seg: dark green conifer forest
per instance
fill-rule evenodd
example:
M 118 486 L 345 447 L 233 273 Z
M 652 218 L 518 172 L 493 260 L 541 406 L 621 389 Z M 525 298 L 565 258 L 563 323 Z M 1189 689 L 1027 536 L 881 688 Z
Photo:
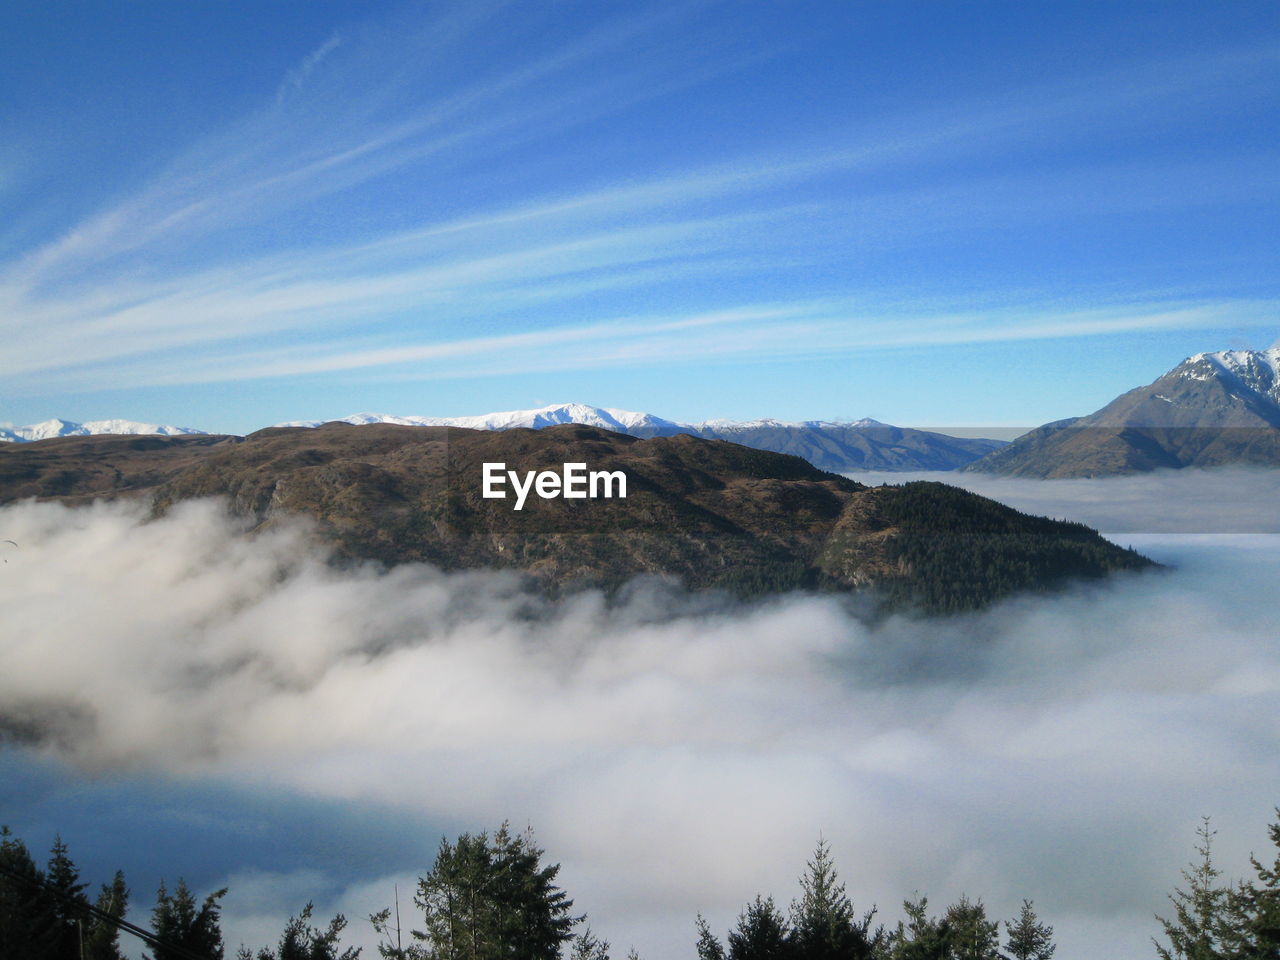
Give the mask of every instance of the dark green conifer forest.
M 530 830 L 517 834 L 505 823 L 497 830 L 442 840 L 431 869 L 418 880 L 412 911 L 389 907 L 367 918 L 380 939 L 377 950 L 386 960 L 611 960 L 611 944 L 594 932 L 558 883 L 559 864 L 546 864 Z M 744 906 L 733 927 L 720 937 L 699 912 L 690 925 L 689 957 L 698 960 L 1050 960 L 1056 954 L 1052 928 L 1025 899 L 1018 916 L 1005 920 L 990 916 L 982 901 L 965 896 L 938 912 L 922 894 L 902 903 L 902 915 L 891 927 L 877 921 L 877 907 L 854 908 L 826 843 L 820 841 L 799 880 L 800 894 L 784 911 L 770 894 L 758 894 Z M 125 960 L 140 954 L 148 960 L 226 960 L 220 916 L 225 887 L 198 897 L 180 878 L 172 890 L 162 881 L 145 927 L 126 920 L 131 893 L 119 871 L 91 898 L 65 843 L 55 836 L 46 865 L 39 868 L 24 842 L 5 827 L 0 828 L 0 957 L 4 960 Z M 1198 831 L 1194 858 L 1169 896 L 1170 911 L 1153 919 L 1152 957 L 1158 960 L 1280 960 L 1280 813 L 1268 830 L 1275 849 L 1270 862 L 1251 856 L 1251 878 L 1227 881 L 1211 855 L 1214 832 L 1206 819 Z M 276 944 L 237 947 L 234 960 L 360 960 L 361 949 L 341 943 L 348 922 L 341 914 L 315 927 L 310 902 L 287 921 Z M 625 960 L 640 960 L 633 948 Z

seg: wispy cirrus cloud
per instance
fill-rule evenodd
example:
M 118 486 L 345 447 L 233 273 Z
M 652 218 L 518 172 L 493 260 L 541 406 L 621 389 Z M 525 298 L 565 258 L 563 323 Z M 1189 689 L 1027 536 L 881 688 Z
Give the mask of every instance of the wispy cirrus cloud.
M 611 16 L 556 41 L 505 50 L 511 57 L 470 56 L 528 28 L 529 11 L 495 3 L 459 5 L 424 22 L 414 17 L 333 34 L 287 74 L 274 100 L 180 156 L 147 187 L 0 267 L 0 327 L 9 345 L 0 367 L 14 393 L 46 391 L 58 383 L 93 389 L 117 382 L 179 384 L 383 369 L 387 375 L 424 378 L 609 364 L 852 352 L 886 347 L 1088 336 L 1213 324 L 1239 327 L 1275 323 L 1275 302 L 1240 296 L 1116 297 L 1069 312 L 1031 299 L 1011 309 L 988 310 L 980 293 L 939 312 L 914 309 L 847 264 L 955 236 L 959 244 L 976 221 L 1028 223 L 1047 214 L 1044 199 L 1062 171 L 1006 177 L 938 172 L 976 157 L 1037 151 L 1087 130 L 1112 130 L 1130 121 L 1133 110 L 1170 111 L 1193 88 L 1204 99 L 1228 96 L 1230 76 L 1275 70 L 1276 55 L 1251 48 L 1106 76 L 1095 76 L 863 122 L 803 142 L 614 176 L 545 179 L 539 171 L 572 164 L 577 136 L 617 121 L 630 109 L 729 72 L 759 56 L 705 30 L 703 4 Z M 1114 170 L 1090 161 L 1072 169 L 1076 192 L 1101 210 L 1197 202 L 1190 194 L 1093 189 L 1115 181 Z M 709 314 L 740 318 L 691 335 Z
M 179 294 L 169 301 L 136 308 L 151 319 L 153 350 L 142 354 L 114 344 L 114 324 L 123 320 L 137 325 L 139 316 L 117 318 L 80 345 L 82 362 L 73 366 L 69 350 L 51 338 L 45 353 L 65 370 L 43 373 L 42 386 L 63 375 L 70 383 L 107 385 L 120 376 L 137 385 L 171 385 L 330 375 L 340 373 L 376 375 L 381 379 L 449 379 L 634 365 L 814 357 L 914 347 L 1114 335 L 1139 331 L 1272 325 L 1280 301 L 1244 301 L 1232 303 L 1157 302 L 1069 311 L 1041 306 L 1031 313 L 1026 306 L 960 314 L 919 314 L 902 305 L 874 306 L 841 301 L 775 302 L 738 305 L 711 311 L 619 317 L 595 322 L 463 336 L 432 335 L 430 321 L 418 337 L 398 332 L 393 339 L 373 331 L 358 336 L 341 329 L 315 343 L 262 346 L 264 325 L 274 323 L 279 330 L 316 326 L 330 311 L 345 316 L 371 296 L 400 299 L 406 309 L 430 309 L 438 324 L 464 326 L 468 311 L 479 305 L 500 316 L 553 293 L 542 286 L 557 273 L 535 263 L 523 277 L 531 286 L 525 291 L 510 262 L 484 264 L 499 271 L 498 277 L 432 288 L 428 277 L 377 277 L 362 282 L 299 284 L 287 290 L 247 291 L 242 301 Z M 562 280 L 569 287 L 615 290 L 645 283 L 655 270 L 668 279 L 674 274 L 697 272 L 688 265 L 646 267 L 642 260 L 631 273 L 614 264 L 612 271 L 597 279 Z M 204 335 L 205 348 L 198 363 L 169 362 L 201 336 L 186 328 L 190 322 Z M 177 310 L 187 319 L 176 328 L 169 320 Z
M 331 53 L 341 45 L 342 40 L 341 36 L 335 33 L 311 53 L 307 55 L 297 67 L 289 72 L 276 94 L 276 104 L 281 104 L 288 95 L 301 89 L 311 75 Z

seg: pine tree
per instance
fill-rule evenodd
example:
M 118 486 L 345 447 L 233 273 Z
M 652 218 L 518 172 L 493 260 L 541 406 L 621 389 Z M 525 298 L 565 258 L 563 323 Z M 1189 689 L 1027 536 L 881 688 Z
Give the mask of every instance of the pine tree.
M 949 907 L 944 916 L 944 922 L 948 928 L 949 957 L 953 960 L 1001 960 L 999 950 L 998 921 L 987 920 L 985 909 L 980 900 L 970 901 L 963 895 L 958 902 Z
M 414 943 L 404 944 L 404 933 L 400 921 L 397 897 L 393 927 L 393 910 L 389 907 L 369 916 L 369 921 L 380 938 L 377 948 L 383 960 L 426 960 L 427 954 L 424 945 Z
M 220 927 L 220 900 L 228 891 L 224 888 L 208 895 L 198 909 L 194 897 L 182 879 L 171 896 L 162 882 L 158 891 L 156 906 L 153 910 L 153 930 L 157 938 L 164 943 L 212 960 L 223 960 L 224 950 Z M 188 960 L 188 958 L 164 946 L 156 946 L 151 960 Z
M 276 950 L 265 948 L 259 950 L 255 960 L 358 960 L 361 948 L 353 947 L 340 951 L 339 938 L 347 923 L 342 914 L 335 915 L 324 932 L 310 925 L 314 905 L 309 902 L 297 916 L 291 917 L 287 923 Z M 238 954 L 238 960 L 254 960 L 249 951 L 242 947 Z
M 1019 916 L 1016 920 L 1008 921 L 1006 925 L 1007 939 L 1005 946 L 1009 960 L 1050 960 L 1057 948 L 1052 941 L 1053 927 L 1040 923 L 1034 911 L 1030 900 L 1024 900 Z
M 124 960 L 119 945 L 119 931 L 116 925 L 105 920 L 95 917 L 89 926 L 85 941 L 85 960 Z M 116 919 L 122 919 L 127 912 L 129 893 L 122 872 L 117 871 L 111 885 L 103 884 L 95 905 L 98 911 Z
M 698 935 L 696 947 L 698 960 L 725 960 L 725 953 L 723 945 L 712 932 L 703 916 L 698 914 L 696 924 Z
M 560 865 L 541 866 L 542 850 L 536 846 L 530 834 L 514 835 L 504 823 L 491 841 L 486 833 L 462 835 L 454 844 L 443 839 L 431 872 L 420 880 L 414 902 L 424 911 L 425 929 L 412 934 L 422 942 L 424 952 L 434 960 L 557 960 L 561 945 L 573 938 L 572 927 L 583 918 L 570 916 L 572 901 L 554 884 Z
M 1269 836 L 1276 849 L 1275 861 L 1267 867 L 1255 856 L 1249 857 L 1257 879 L 1242 883 L 1227 892 L 1227 919 L 1222 928 L 1220 937 L 1224 955 L 1232 960 L 1280 960 L 1280 809 L 1277 809 L 1278 821 L 1269 826 Z
M 1169 941 L 1168 947 L 1153 939 L 1159 957 L 1163 960 L 1222 960 L 1224 954 L 1219 948 L 1221 935 L 1228 925 L 1229 889 L 1217 881 L 1221 873 L 1212 860 L 1212 839 L 1215 834 L 1206 816 L 1197 832 L 1200 841 L 1195 848 L 1199 858 L 1181 872 L 1187 884 L 1187 889 L 1176 888 L 1169 898 L 1174 906 L 1174 917 L 1170 921 L 1157 916 Z
M 573 901 L 554 882 L 559 872 L 559 864 L 542 867 L 540 861 L 544 851 L 536 846 L 531 831 L 515 836 L 505 822 L 494 836 L 492 853 L 494 894 L 499 904 L 499 938 L 503 945 L 503 956 L 517 960 L 551 960 L 559 957 L 561 945 L 573 938 L 572 927 L 585 918 L 570 916 Z
M 573 938 L 573 946 L 570 953 L 570 960 L 610 960 L 609 951 L 610 943 L 594 936 L 589 926 Z
M 889 939 L 889 956 L 894 960 L 950 960 L 951 929 L 947 920 L 929 917 L 927 910 L 928 900 L 922 896 L 917 900 L 904 902 L 903 908 L 908 920 L 904 923 L 900 921 L 897 929 Z
M 791 956 L 789 946 L 789 932 L 783 917 L 776 907 L 772 898 L 763 898 L 758 895 L 739 917 L 736 928 L 728 934 L 728 960 L 782 960 Z
M 56 835 L 45 873 L 46 889 L 54 928 L 53 932 L 54 944 L 49 954 L 50 960 L 77 960 L 81 955 L 81 940 L 86 932 L 88 902 L 84 894 L 87 884 L 80 882 L 78 870 L 70 858 L 66 844 Z
M 490 936 L 495 923 L 490 900 L 483 895 L 492 872 L 487 833 L 474 836 L 465 833 L 453 844 L 442 838 L 432 871 L 420 881 L 415 901 L 425 914 L 425 932 L 414 931 L 414 936 L 425 941 L 430 954 L 437 960 L 475 960 L 482 956 L 483 938 Z
M 399 896 L 397 887 L 395 909 L 389 907 L 367 917 L 380 939 L 377 948 L 383 960 L 426 960 L 427 953 L 424 945 L 412 943 L 404 945 L 404 932 L 401 922 L 399 907 Z M 421 938 L 422 933 L 410 935 Z
M 56 919 L 48 897 L 43 888 L 44 875 L 37 867 L 24 843 L 12 834 L 7 826 L 0 826 L 0 956 L 7 960 L 48 960 L 57 944 Z
M 867 960 L 874 957 L 882 939 L 882 931 L 871 933 L 870 928 L 875 912 L 874 907 L 858 921 L 844 884 L 840 882 L 827 844 L 820 840 L 806 873 L 801 879 L 802 896 L 791 907 L 791 923 L 790 940 L 795 955 L 806 960 Z

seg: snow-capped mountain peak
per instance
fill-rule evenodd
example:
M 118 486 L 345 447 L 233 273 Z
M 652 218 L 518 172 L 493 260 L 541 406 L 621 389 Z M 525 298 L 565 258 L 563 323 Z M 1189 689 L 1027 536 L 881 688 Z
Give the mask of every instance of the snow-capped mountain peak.
M 1276 404 L 1280 404 L 1280 346 L 1261 351 L 1245 350 L 1232 350 L 1197 354 L 1187 359 L 1180 366 L 1181 376 L 1199 380 L 1226 375 L 1238 381 L 1249 390 L 1266 397 Z
M 802 456 L 823 469 L 837 471 L 867 469 L 902 470 L 929 469 L 953 469 L 1002 445 L 1001 441 L 948 437 L 923 431 L 899 428 L 868 418 L 852 421 L 784 421 L 770 418 L 745 421 L 721 419 L 694 424 L 669 420 L 647 413 L 575 403 L 566 403 L 531 409 L 458 417 L 393 416 L 382 414 L 355 414 L 341 419 L 350 424 L 382 423 L 427 426 L 444 426 L 497 431 L 519 428 L 537 429 L 569 423 L 592 426 L 641 438 L 688 434 L 705 439 L 724 440 L 762 449 Z M 275 425 L 281 427 L 317 427 L 323 421 L 295 421 Z
M 566 403 L 528 410 L 503 411 L 474 416 L 446 417 L 396 416 L 384 414 L 355 414 L 341 418 L 341 422 L 356 424 L 383 423 L 423 426 L 445 426 L 489 430 L 503 430 L 519 428 L 537 428 L 572 423 L 593 426 L 625 433 L 637 430 L 667 430 L 678 431 L 689 426 L 656 417 L 650 414 L 613 408 L 601 408 L 578 403 Z M 323 421 L 291 421 L 275 425 L 281 427 L 316 427 Z
M 668 420 L 649 413 L 612 408 L 604 408 L 578 403 L 563 403 L 534 409 L 496 412 L 473 416 L 443 417 L 403 416 L 375 413 L 359 413 L 343 417 L 338 421 L 358 425 L 377 423 L 423 426 L 445 426 L 489 430 L 504 430 L 518 428 L 539 428 L 570 423 L 599 427 L 617 432 L 651 435 L 666 433 L 712 431 L 742 431 L 766 428 L 815 429 L 888 427 L 885 423 L 869 418 L 852 421 L 787 421 L 771 418 L 749 420 L 713 419 L 694 424 Z M 275 427 L 315 427 L 326 421 L 314 420 L 297 420 L 278 423 Z
M 583 424 L 623 432 L 643 427 L 674 427 L 683 426 L 646 413 L 610 408 L 601 408 L 578 403 L 565 403 L 531 410 L 509 411 L 473 417 L 451 418 L 450 425 L 471 427 L 481 429 L 509 429 L 519 427 L 537 428 L 568 423 Z
M 0 430 L 0 442 L 28 442 L 67 436 L 84 436 L 109 434 L 122 435 L 147 435 L 170 436 L 201 434 L 207 432 L 198 429 L 154 424 L 118 419 L 77 422 L 56 418 L 52 418 L 40 423 Z

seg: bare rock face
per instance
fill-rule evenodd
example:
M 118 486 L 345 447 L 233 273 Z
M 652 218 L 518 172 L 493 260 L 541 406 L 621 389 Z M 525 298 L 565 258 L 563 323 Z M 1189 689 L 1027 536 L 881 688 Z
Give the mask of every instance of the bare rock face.
M 1264 351 L 1232 351 L 1194 355 L 1149 385 L 1127 392 L 1091 415 L 1046 424 L 963 468 L 970 471 L 1040 478 L 1092 477 L 1135 473 L 1161 468 L 1206 467 L 1233 464 L 1280 466 L 1280 347 Z
M 1081 525 L 1031 517 L 959 489 L 929 482 L 872 488 L 821 470 L 798 457 L 684 435 L 643 439 L 583 425 L 490 431 L 442 427 L 330 424 L 315 428 L 271 428 L 244 437 L 76 437 L 0 448 L 0 503 L 30 497 L 77 503 L 100 497 L 145 497 L 159 514 L 184 499 L 222 497 L 232 512 L 260 528 L 299 515 L 312 518 L 340 561 L 374 560 L 389 565 L 423 560 L 446 569 L 507 568 L 522 571 L 544 590 L 556 593 L 586 585 L 614 590 L 639 574 L 675 578 L 692 589 L 715 588 L 749 596 L 798 588 L 873 591 L 894 603 L 935 612 L 973 608 L 1009 594 L 1152 565 L 1139 555 L 1116 547 Z M 591 472 L 626 475 L 626 496 L 567 498 L 530 494 L 518 511 L 513 498 L 484 497 L 484 464 L 499 464 L 521 476 L 563 473 L 566 464 L 584 464 Z

